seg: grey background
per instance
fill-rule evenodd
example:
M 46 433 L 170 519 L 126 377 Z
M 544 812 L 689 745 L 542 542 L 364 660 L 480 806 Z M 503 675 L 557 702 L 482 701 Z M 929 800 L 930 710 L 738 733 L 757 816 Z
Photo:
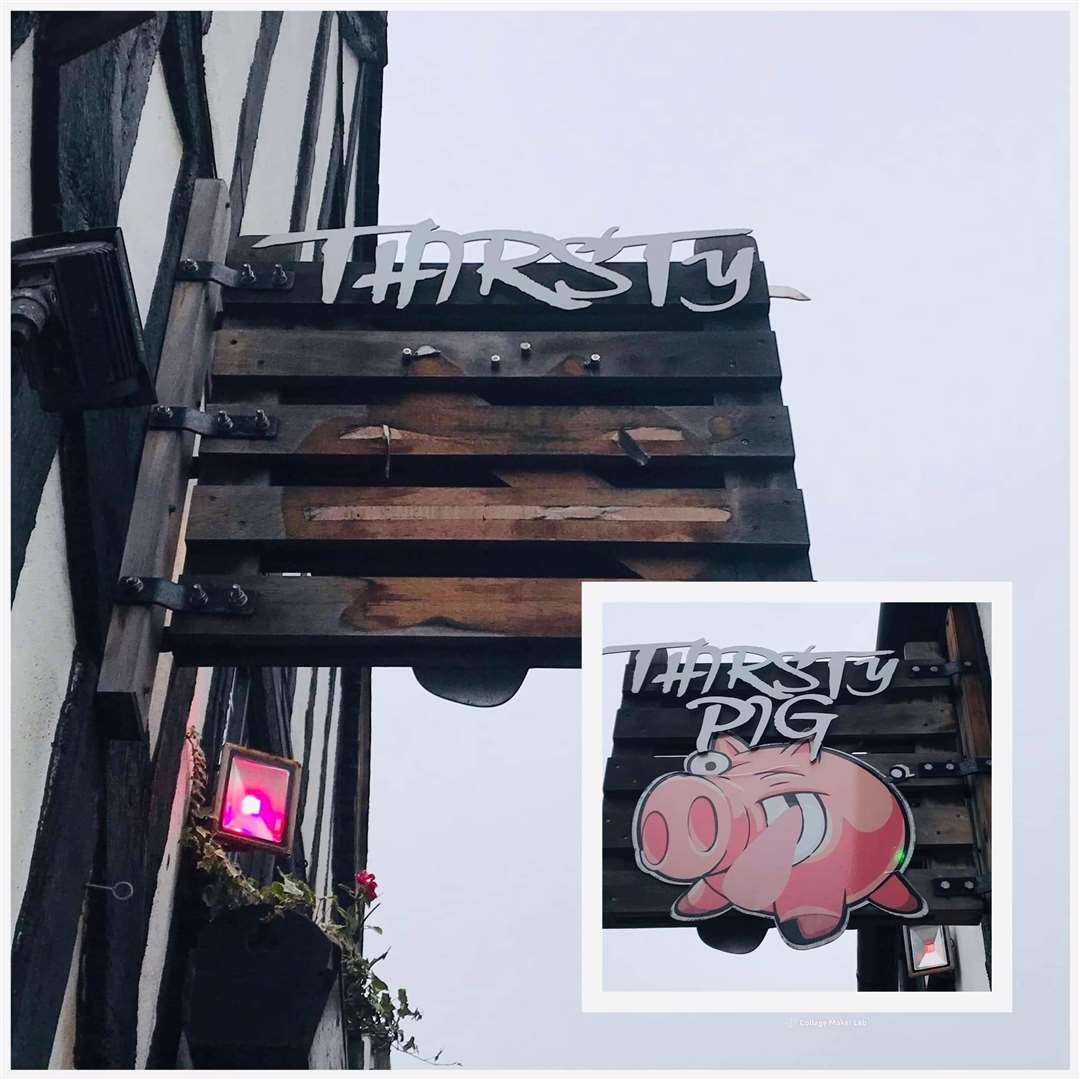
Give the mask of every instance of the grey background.
M 871 1016 L 866 1026 L 806 1027 L 783 1015 L 582 1015 L 579 1010 L 579 685 L 575 672 L 533 672 L 514 702 L 487 712 L 456 708 L 424 694 L 407 671 L 377 672 L 371 862 L 382 883 L 389 977 L 405 983 L 426 1015 L 417 1030 L 423 1045 L 474 1067 L 1048 1067 L 1065 1062 L 1067 933 L 1068 291 L 1068 20 L 1061 12 L 717 12 L 705 13 L 392 13 L 385 103 L 381 220 L 406 223 L 430 215 L 447 227 L 520 226 L 567 236 L 618 225 L 637 232 L 752 225 L 772 282 L 802 288 L 813 303 L 776 302 L 773 309 L 809 519 L 815 575 L 821 579 L 977 579 L 1014 581 L 1016 722 L 1015 925 L 1024 939 L 1016 953 L 1013 1015 Z

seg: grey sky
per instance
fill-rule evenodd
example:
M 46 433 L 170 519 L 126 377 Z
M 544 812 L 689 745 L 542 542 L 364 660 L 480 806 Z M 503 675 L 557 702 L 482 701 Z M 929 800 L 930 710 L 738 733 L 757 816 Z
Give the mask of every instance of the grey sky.
M 1003 579 L 1015 582 L 1017 722 L 1039 725 L 1014 763 L 1017 824 L 1015 919 L 1026 940 L 1015 956 L 1014 1014 L 922 1017 L 916 1041 L 904 1016 L 876 1015 L 861 1028 L 793 1029 L 787 1016 L 585 1016 L 579 1013 L 578 866 L 578 673 L 533 672 L 518 697 L 500 710 L 476 711 L 445 704 L 421 691 L 409 672 L 379 671 L 375 684 L 372 866 L 381 878 L 390 976 L 407 984 L 426 1015 L 416 1034 L 472 1067 L 1049 1066 L 1064 1056 L 1067 594 L 1068 22 L 1061 13 L 392 13 L 383 128 L 382 221 L 405 222 L 431 216 L 450 229 L 514 225 L 565 236 L 615 225 L 641 232 L 700 227 L 753 226 L 771 281 L 805 290 L 812 304 L 775 303 L 773 311 L 811 533 L 813 566 L 818 579 Z

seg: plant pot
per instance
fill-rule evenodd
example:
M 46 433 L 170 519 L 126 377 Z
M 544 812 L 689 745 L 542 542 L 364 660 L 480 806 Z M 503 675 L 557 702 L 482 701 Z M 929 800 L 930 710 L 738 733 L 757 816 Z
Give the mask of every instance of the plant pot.
M 314 1036 L 339 970 L 339 951 L 307 917 L 292 912 L 266 919 L 271 909 L 262 906 L 242 908 L 219 915 L 204 929 L 190 958 L 185 997 L 185 1031 L 194 1067 L 306 1067 Z

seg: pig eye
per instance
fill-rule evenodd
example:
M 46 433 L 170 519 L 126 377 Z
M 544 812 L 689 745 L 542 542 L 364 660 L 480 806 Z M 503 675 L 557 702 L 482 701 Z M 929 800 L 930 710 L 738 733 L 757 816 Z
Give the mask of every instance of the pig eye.
M 686 759 L 685 766 L 686 771 L 693 775 L 708 777 L 716 776 L 726 771 L 731 765 L 730 759 L 722 753 L 715 751 L 707 751 L 693 754 Z

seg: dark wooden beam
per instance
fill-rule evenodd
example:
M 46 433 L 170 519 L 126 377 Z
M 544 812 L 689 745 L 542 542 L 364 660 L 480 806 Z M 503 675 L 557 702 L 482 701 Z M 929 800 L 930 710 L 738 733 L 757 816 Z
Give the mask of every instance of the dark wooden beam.
M 471 399 L 412 394 L 400 402 L 357 406 L 283 405 L 272 410 L 280 425 L 275 439 L 250 441 L 203 437 L 200 446 L 200 464 L 218 457 L 253 459 L 287 457 L 312 466 L 353 458 L 377 458 L 391 469 L 403 457 L 428 456 L 449 459 L 480 457 L 582 463 L 581 459 L 610 458 L 631 460 L 643 467 L 654 458 L 768 459 L 779 462 L 792 462 L 794 453 L 787 410 L 782 406 L 486 406 Z M 256 406 L 239 403 L 208 404 L 207 411 L 253 412 Z
M 119 566 L 120 575 L 172 577 L 195 437 L 187 432 L 147 431 L 134 496 L 133 511 Z M 101 718 L 114 738 L 145 737 L 164 612 L 158 607 L 117 605 L 112 608 L 98 691 Z M 217 285 L 184 281 L 176 285 L 156 385 L 158 401 L 177 406 L 198 406 L 209 368 L 212 336 L 219 295 Z M 226 187 L 221 180 L 201 180 L 197 185 L 182 249 L 182 257 L 219 259 L 227 243 L 229 215 Z
M 79 1068 L 134 1069 L 136 1064 L 140 970 L 142 966 L 149 912 L 145 859 L 149 762 L 146 742 L 110 742 L 105 745 L 104 812 L 95 881 L 102 884 L 130 883 L 134 891 L 127 901 L 101 889 L 88 889 L 83 952 L 79 969 L 79 1003 L 75 1056 Z
M 413 541 L 515 543 L 521 542 L 568 543 L 740 544 L 803 547 L 808 545 L 801 494 L 789 490 L 641 489 L 611 489 L 584 496 L 561 489 L 554 474 L 546 488 L 451 487 L 373 488 L 254 487 L 198 485 L 191 501 L 187 535 L 188 549 L 243 544 L 249 550 L 271 551 L 275 545 Z
M 104 748 L 92 715 L 97 668 L 93 660 L 77 649 L 73 658 L 65 700 L 56 727 L 30 867 L 12 941 L 11 980 L 11 1059 L 14 1069 L 47 1068 L 68 979 L 88 881 L 94 881 L 94 866 L 103 796 Z
M 585 396 L 598 384 L 615 384 L 622 390 L 655 392 L 682 385 L 700 391 L 699 405 L 712 404 L 716 392 L 777 390 L 781 376 L 775 338 L 771 331 L 537 332 L 526 337 L 520 332 L 431 330 L 402 332 L 227 327 L 218 333 L 213 366 L 216 390 L 227 380 L 291 391 L 302 388 L 325 390 L 331 403 L 342 401 L 341 390 L 353 386 L 362 391 L 379 386 L 402 392 L 423 388 L 486 394 L 510 382 L 525 382 L 533 399 L 554 389 Z M 414 355 L 425 345 L 436 351 L 429 355 Z M 402 349 L 412 349 L 414 357 L 406 363 Z M 500 357 L 498 369 L 492 367 L 491 356 Z M 527 353 L 520 348 L 524 339 L 531 345 Z M 590 358 L 595 354 L 601 359 L 594 365 Z
M 68 12 L 47 13 L 45 35 L 47 43 L 47 57 L 54 64 L 64 64 L 102 46 L 142 24 L 156 17 L 156 12 L 120 11 L 98 12 Z
M 239 581 L 258 594 L 256 615 L 239 619 L 189 614 L 175 616 L 166 638 L 178 662 L 225 663 L 242 655 L 247 663 L 279 663 L 292 656 L 294 663 L 326 663 L 351 657 L 354 662 L 388 665 L 413 663 L 471 652 L 476 663 L 494 662 L 497 657 L 531 660 L 536 666 L 578 666 L 580 582 L 560 579 L 384 579 L 267 576 Z M 200 575 L 198 581 L 228 583 L 226 579 Z

